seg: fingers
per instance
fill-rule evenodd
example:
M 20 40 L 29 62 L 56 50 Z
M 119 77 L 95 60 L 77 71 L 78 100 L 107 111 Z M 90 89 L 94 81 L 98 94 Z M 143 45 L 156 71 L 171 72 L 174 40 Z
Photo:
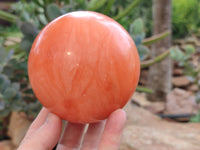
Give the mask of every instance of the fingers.
M 42 123 L 43 125 L 45 121 L 49 112 L 46 108 L 43 107 L 36 118 L 35 119 L 30 126 L 22 142 L 21 141 L 21 145 L 28 139 L 32 136 L 32 135 L 38 128 L 42 126 Z
M 57 143 L 59 139 L 61 134 L 62 124 L 62 120 L 57 116 L 55 114 L 49 113 L 47 117 L 47 119 L 44 124 L 40 127 L 34 135 L 35 141 L 40 141 L 41 145 L 42 143 L 43 149 L 52 149 Z M 38 140 L 39 139 L 41 140 Z
M 112 113 L 108 119 L 103 132 L 99 146 L 99 149 L 97 150 L 117 150 L 119 147 L 121 137 L 123 129 L 125 125 L 126 119 L 126 113 L 121 109 L 119 109 Z
M 83 135 L 85 127 L 85 124 L 78 124 L 72 123 L 68 123 L 66 127 L 60 142 L 59 143 L 57 147 L 57 150 L 75 150 L 79 149 Z
M 59 117 L 51 113 L 49 113 L 46 120 L 38 129 L 33 132 L 31 136 L 25 138 L 24 142 L 21 145 L 18 150 L 27 150 L 25 149 L 32 150 L 48 150 L 53 149 L 53 148 L 57 143 L 61 134 L 62 121 L 61 120 Z
M 47 110 L 47 109 L 43 107 L 38 115 L 29 128 L 29 129 L 26 135 L 28 136 L 34 132 L 36 130 L 42 126 L 46 120 L 47 116 L 49 112 L 49 110 Z
M 108 119 L 106 123 L 105 128 L 104 127 L 105 122 L 103 121 L 98 123 L 90 124 L 89 126 L 82 145 L 82 150 L 93 150 L 97 148 L 99 144 L 99 150 L 103 150 L 107 149 L 112 150 L 117 150 L 119 146 L 121 136 L 126 120 L 126 115 L 124 111 L 120 109 L 112 113 Z M 59 139 L 61 134 L 62 123 L 61 119 L 57 116 L 49 112 L 47 109 L 43 108 L 31 126 L 28 132 L 29 135 L 26 136 L 24 141 L 21 145 L 18 150 L 23 150 L 27 149 L 32 150 L 38 149 L 37 150 L 51 149 L 55 146 Z M 85 125 L 83 124 L 68 123 L 60 142 L 58 145 L 57 150 L 79 150 L 84 133 Z M 104 128 L 103 135 L 102 133 L 103 127 Z
M 100 138 L 104 128 L 105 122 L 106 121 L 102 121 L 98 123 L 93 123 L 89 125 L 86 135 L 85 135 L 81 150 L 96 150 L 99 144 Z

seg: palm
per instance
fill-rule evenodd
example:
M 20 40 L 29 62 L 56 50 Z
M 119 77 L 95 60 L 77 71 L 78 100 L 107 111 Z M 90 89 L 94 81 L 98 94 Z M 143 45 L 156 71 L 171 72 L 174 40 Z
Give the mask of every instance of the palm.
M 126 116 L 123 110 L 117 110 L 111 114 L 107 121 L 103 121 L 87 125 L 83 124 L 67 123 L 67 124 L 61 137 L 62 123 L 60 118 L 53 114 L 48 115 L 49 113 L 48 109 L 43 108 L 29 129 L 23 141 L 18 150 L 23 150 L 27 149 L 32 150 L 50 150 L 58 143 L 56 150 L 97 150 L 95 149 L 102 150 L 108 149 L 111 150 L 116 150 L 118 149 L 123 128 L 126 121 Z

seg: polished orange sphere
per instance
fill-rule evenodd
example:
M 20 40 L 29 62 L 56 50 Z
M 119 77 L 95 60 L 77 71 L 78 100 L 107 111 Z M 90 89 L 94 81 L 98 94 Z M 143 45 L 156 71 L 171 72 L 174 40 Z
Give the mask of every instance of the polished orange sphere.
M 29 56 L 28 65 L 28 72 L 31 85 L 35 94 L 44 107 L 48 108 L 52 112 L 56 114 L 66 121 L 77 123 L 90 123 L 99 121 L 105 119 L 114 111 L 119 108 L 122 108 L 128 101 L 135 90 L 138 83 L 140 71 L 140 63 L 138 53 L 135 45 L 132 39 L 124 28 L 114 20 L 102 14 L 86 11 L 78 11 L 76 12 L 72 12 L 57 18 L 48 24 L 39 34 L 34 42 Z

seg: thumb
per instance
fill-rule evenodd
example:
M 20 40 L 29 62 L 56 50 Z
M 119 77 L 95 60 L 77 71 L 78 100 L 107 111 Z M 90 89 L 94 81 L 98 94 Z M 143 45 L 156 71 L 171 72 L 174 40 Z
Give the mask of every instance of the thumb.
M 59 139 L 61 134 L 62 124 L 62 120 L 57 116 L 55 114 L 49 113 L 46 120 L 44 124 L 34 132 L 30 138 L 29 136 L 25 143 L 17 150 L 27 150 L 25 149 L 32 150 L 36 150 L 53 149 L 54 147 L 57 143 Z

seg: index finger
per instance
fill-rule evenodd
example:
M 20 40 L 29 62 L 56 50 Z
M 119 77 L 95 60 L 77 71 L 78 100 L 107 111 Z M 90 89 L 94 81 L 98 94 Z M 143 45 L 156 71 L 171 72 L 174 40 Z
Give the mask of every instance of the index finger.
M 121 109 L 119 109 L 117 110 L 111 114 L 106 123 L 105 128 L 102 135 L 100 143 L 99 148 L 98 150 L 118 150 L 119 148 L 120 141 L 121 137 L 126 121 L 126 112 Z

